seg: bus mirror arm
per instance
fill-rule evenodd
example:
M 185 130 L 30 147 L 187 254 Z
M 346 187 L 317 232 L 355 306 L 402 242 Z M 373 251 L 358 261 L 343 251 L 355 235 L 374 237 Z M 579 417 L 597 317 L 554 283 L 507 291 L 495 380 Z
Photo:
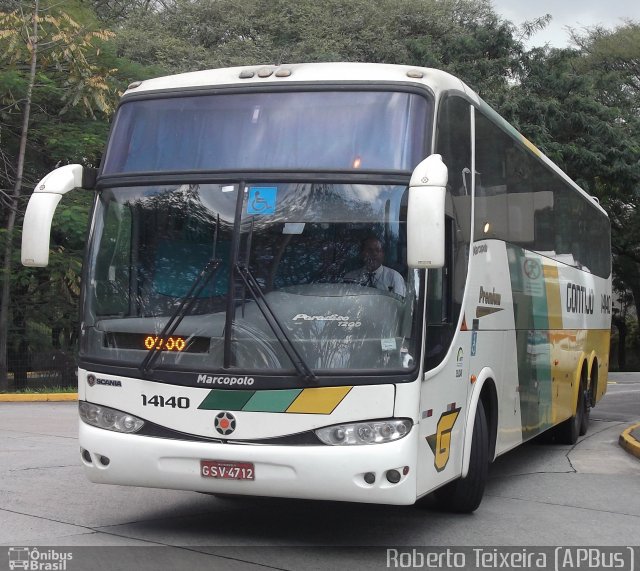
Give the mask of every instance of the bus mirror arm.
M 47 175 L 37 184 L 28 203 L 23 224 L 21 256 L 21 261 L 24 266 L 35 267 L 48 266 L 51 223 L 57 206 L 63 195 L 75 188 L 94 189 L 96 180 L 96 170 L 76 164 L 59 167 Z
M 407 216 L 407 259 L 409 267 L 418 269 L 429 268 L 440 268 L 444 266 L 445 256 L 445 198 L 448 172 L 440 154 L 433 154 L 425 159 L 414 168 L 409 187 L 408 207 Z

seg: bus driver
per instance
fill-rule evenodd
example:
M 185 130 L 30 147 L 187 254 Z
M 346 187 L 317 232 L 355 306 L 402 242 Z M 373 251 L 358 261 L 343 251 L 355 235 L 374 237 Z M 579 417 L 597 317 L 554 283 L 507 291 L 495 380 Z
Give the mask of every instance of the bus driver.
M 349 272 L 344 276 L 345 280 L 354 282 L 364 286 L 373 287 L 382 290 L 394 293 L 404 298 L 406 294 L 406 290 L 405 283 L 401 275 L 396 271 L 388 267 L 382 265 L 384 258 L 384 250 L 382 242 L 374 236 L 370 236 L 361 242 L 360 256 L 364 264 L 362 268 Z

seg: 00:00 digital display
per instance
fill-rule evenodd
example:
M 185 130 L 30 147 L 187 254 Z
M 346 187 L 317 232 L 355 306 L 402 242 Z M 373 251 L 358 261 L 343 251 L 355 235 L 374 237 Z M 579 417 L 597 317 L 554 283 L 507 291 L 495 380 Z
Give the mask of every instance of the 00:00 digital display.
M 156 350 L 177 353 L 208 353 L 210 344 L 210 338 L 206 337 L 173 335 L 168 337 L 161 337 L 156 334 L 121 332 L 108 332 L 105 336 L 105 346 L 114 349 L 131 349 L 147 351 L 151 351 Z
M 146 349 L 151 350 L 155 348 L 159 350 L 182 352 L 186 346 L 186 342 L 184 338 L 180 337 L 169 337 L 165 339 L 150 335 L 145 337 L 144 342 Z

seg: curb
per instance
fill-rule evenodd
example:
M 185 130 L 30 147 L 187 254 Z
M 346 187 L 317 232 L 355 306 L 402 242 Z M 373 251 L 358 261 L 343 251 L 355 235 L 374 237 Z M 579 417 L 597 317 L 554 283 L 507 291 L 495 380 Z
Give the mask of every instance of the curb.
M 635 429 L 640 429 L 640 423 L 629 427 L 623 431 L 619 438 L 619 443 L 621 447 L 631 454 L 640 459 L 640 442 L 638 442 L 632 433 Z
M 77 393 L 29 393 L 25 394 L 0 394 L 0 402 L 48 402 L 71 401 L 77 400 L 78 396 Z

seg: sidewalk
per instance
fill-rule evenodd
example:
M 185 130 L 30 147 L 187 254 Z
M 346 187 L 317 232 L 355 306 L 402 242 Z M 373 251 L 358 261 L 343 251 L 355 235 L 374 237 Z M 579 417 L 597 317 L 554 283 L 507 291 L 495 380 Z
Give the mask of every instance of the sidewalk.
M 24 393 L 12 394 L 8 393 L 6 394 L 0 394 L 0 402 L 49 402 L 70 401 L 77 400 L 77 393 Z
M 619 444 L 627 451 L 638 458 L 640 458 L 640 424 L 636 424 L 626 429 L 619 437 Z

